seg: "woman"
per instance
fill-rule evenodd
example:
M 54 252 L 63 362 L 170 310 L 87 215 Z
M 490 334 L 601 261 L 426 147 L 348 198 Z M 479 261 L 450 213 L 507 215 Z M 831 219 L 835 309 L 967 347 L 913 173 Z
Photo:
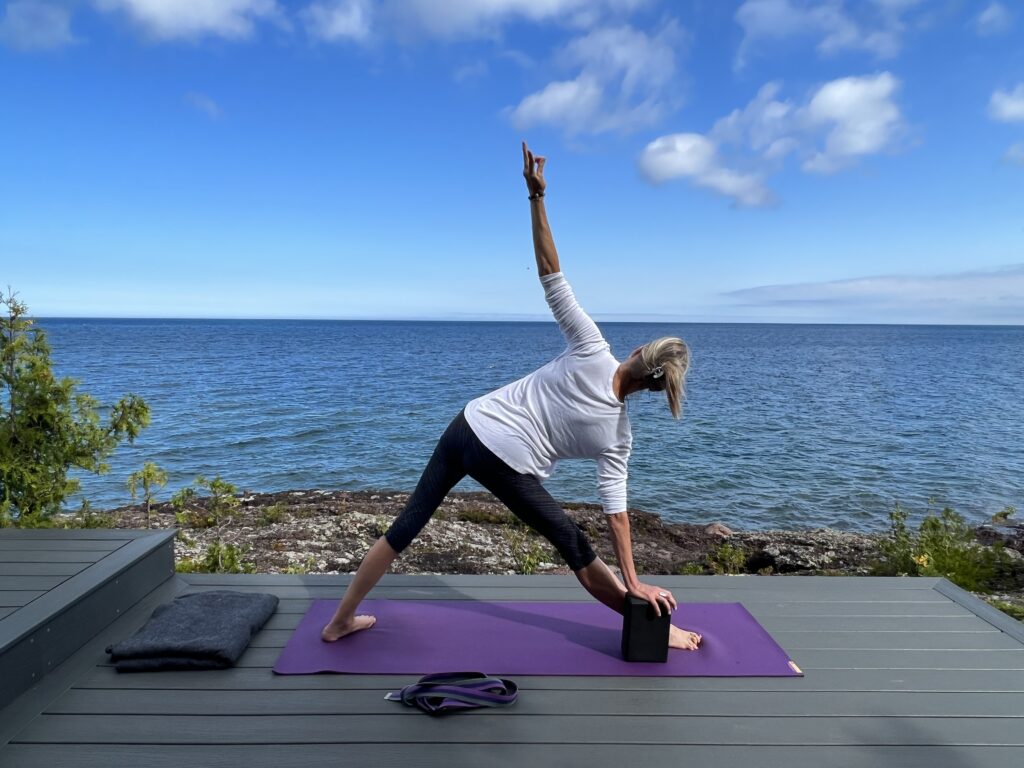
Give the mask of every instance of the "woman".
M 677 607 L 670 590 L 641 583 L 634 568 L 626 500 L 626 468 L 631 446 L 631 433 L 624 398 L 640 390 L 666 391 L 672 413 L 677 419 L 689 357 L 686 345 L 677 338 L 660 338 L 634 350 L 624 362 L 615 359 L 596 325 L 579 306 L 561 270 L 544 208 L 545 181 L 543 175 L 545 157 L 535 157 L 523 142 L 524 176 L 528 187 L 536 262 L 547 300 L 569 346 L 564 353 L 530 375 L 468 403 L 443 434 L 411 498 L 385 534 L 369 550 L 321 637 L 328 642 L 373 626 L 375 617 L 355 614 L 358 605 L 400 553 L 415 538 L 452 487 L 467 474 L 489 490 L 515 514 L 553 544 L 590 595 L 621 614 L 627 593 L 650 602 L 658 616 Z M 598 487 L 624 584 L 593 551 L 585 535 L 541 485 L 559 458 L 594 458 L 597 462 Z M 669 647 L 694 650 L 701 643 L 700 635 L 671 626 Z

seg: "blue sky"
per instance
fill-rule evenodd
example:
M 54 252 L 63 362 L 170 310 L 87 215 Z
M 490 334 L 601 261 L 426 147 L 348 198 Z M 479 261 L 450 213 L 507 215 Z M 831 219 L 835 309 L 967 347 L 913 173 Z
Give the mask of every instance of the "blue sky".
M 548 209 L 564 269 L 586 309 L 599 319 L 797 322 L 1024 323 L 1024 3 L 957 0 L 660 0 L 0 0 L 0 284 L 12 286 L 39 316 L 254 317 L 533 319 L 546 316 L 535 276 L 519 141 L 547 156 Z

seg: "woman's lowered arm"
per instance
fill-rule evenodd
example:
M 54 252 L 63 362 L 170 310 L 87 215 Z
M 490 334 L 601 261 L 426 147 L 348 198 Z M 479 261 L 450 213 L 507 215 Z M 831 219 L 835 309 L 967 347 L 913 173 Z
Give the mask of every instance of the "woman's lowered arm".
M 559 260 L 547 218 L 543 197 L 546 187 L 543 171 L 545 162 L 545 157 L 535 157 L 524 141 L 522 145 L 524 164 L 523 174 L 528 188 L 530 202 L 534 247 L 539 277 L 560 272 Z

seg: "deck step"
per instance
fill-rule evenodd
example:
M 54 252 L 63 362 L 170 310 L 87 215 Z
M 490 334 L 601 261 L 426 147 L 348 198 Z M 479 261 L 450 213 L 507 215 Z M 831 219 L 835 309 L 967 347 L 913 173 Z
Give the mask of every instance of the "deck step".
M 155 588 L 174 575 L 173 530 L 114 530 L 4 529 L 0 531 L 0 710 L 27 690 Z

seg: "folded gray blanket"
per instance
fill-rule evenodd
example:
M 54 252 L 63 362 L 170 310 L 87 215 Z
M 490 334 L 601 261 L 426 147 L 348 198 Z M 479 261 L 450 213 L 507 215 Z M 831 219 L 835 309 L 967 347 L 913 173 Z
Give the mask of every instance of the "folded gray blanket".
M 179 596 L 172 602 L 157 607 L 148 622 L 131 637 L 106 648 L 118 671 L 143 671 L 199 669 L 220 669 L 232 666 L 242 654 L 254 636 L 276 610 L 278 599 L 275 595 L 221 590 L 195 593 Z

